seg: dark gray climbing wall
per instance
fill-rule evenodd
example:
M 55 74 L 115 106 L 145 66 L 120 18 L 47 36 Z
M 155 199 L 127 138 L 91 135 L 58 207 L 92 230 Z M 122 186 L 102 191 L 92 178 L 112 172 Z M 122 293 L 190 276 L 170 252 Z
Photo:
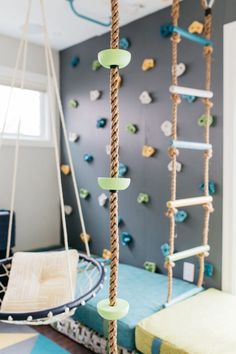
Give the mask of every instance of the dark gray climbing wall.
M 160 25 L 170 22 L 170 9 L 168 8 L 123 27 L 120 36 L 127 36 L 131 41 L 132 62 L 129 67 L 122 71 L 123 83 L 120 93 L 120 161 L 129 166 L 129 176 L 132 181 L 130 188 L 125 192 L 120 193 L 120 214 L 125 223 L 120 230 L 132 234 L 134 241 L 130 248 L 121 246 L 120 261 L 141 267 L 146 260 L 156 262 L 160 271 L 165 271 L 163 267 L 163 258 L 159 247 L 168 240 L 169 225 L 165 213 L 165 204 L 169 196 L 170 174 L 167 168 L 169 161 L 167 154 L 168 140 L 164 135 L 160 128 L 163 121 L 170 119 L 171 111 L 168 89 L 171 80 L 170 67 L 171 48 L 169 39 L 162 39 L 159 34 Z M 108 208 L 99 207 L 97 199 L 102 192 L 97 185 L 97 176 L 109 176 L 109 159 L 104 148 L 109 142 L 109 124 L 103 129 L 96 129 L 96 120 L 101 117 L 109 118 L 109 72 L 103 69 L 93 73 L 91 64 L 99 51 L 109 46 L 109 34 L 91 39 L 61 52 L 61 87 L 63 102 L 67 120 L 68 131 L 77 132 L 80 136 L 79 141 L 71 145 L 79 186 L 88 189 L 91 194 L 90 199 L 82 202 L 88 233 L 92 235 L 91 251 L 101 255 L 104 248 L 109 248 L 109 237 Z M 212 217 L 210 232 L 211 253 L 209 260 L 215 267 L 214 279 L 206 279 L 207 285 L 221 287 L 222 201 L 222 108 L 223 25 L 226 20 L 225 13 L 230 20 L 236 17 L 233 1 L 216 1 L 214 12 L 214 40 L 215 44 L 213 69 L 214 113 L 217 122 L 211 131 L 211 139 L 214 146 L 214 156 L 211 163 L 210 178 L 217 183 L 217 193 L 214 200 L 215 212 Z M 179 160 L 183 165 L 183 170 L 178 175 L 178 197 L 182 198 L 201 195 L 199 188 L 203 175 L 203 158 L 201 152 L 181 152 Z M 204 88 L 204 63 L 202 55 L 202 49 L 199 45 L 183 40 L 179 47 L 179 62 L 187 63 L 188 69 L 185 75 L 179 79 L 179 84 L 199 88 Z M 188 208 L 189 218 L 184 224 L 177 225 L 176 250 L 180 251 L 201 244 L 203 217 L 202 207 Z M 198 142 L 203 140 L 203 128 L 198 126 L 197 119 L 203 112 L 203 106 L 200 100 L 192 104 L 183 102 L 179 111 L 179 138 Z M 186 28 L 193 20 L 202 20 L 203 13 L 198 0 L 187 0 L 182 3 L 180 25 Z M 67 218 L 71 246 L 83 249 L 83 245 L 79 239 L 80 227 L 78 216 L 76 212 Z M 76 209 L 70 177 L 64 177 L 65 201 Z M 146 58 L 156 58 L 157 64 L 155 69 L 145 73 L 141 69 L 142 60 Z M 157 148 L 157 154 L 149 159 L 142 157 L 141 153 L 143 144 L 151 145 Z M 138 98 L 143 90 L 149 91 L 155 101 L 149 105 L 142 105 Z M 136 200 L 139 192 L 149 193 L 151 200 L 148 205 L 139 205 Z M 129 122 L 137 124 L 139 128 L 138 134 L 134 135 L 125 132 L 125 125 Z M 102 90 L 102 98 L 95 102 L 90 102 L 89 91 L 95 89 Z M 80 65 L 74 69 L 70 67 L 70 61 L 74 54 L 80 56 Z M 88 164 L 83 161 L 83 153 L 91 153 L 94 157 L 94 163 Z M 73 98 L 78 99 L 80 106 L 76 109 L 68 108 L 68 101 Z M 183 264 L 179 263 L 175 269 L 175 275 L 182 278 Z M 62 162 L 67 162 L 62 142 Z M 192 263 L 197 261 L 191 258 Z

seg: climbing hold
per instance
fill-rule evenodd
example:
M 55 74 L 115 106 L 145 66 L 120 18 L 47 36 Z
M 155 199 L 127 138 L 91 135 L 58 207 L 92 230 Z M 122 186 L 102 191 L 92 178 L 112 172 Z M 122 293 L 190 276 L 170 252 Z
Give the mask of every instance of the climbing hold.
M 205 262 L 204 271 L 204 275 L 207 277 L 212 277 L 214 273 L 214 267 L 211 263 Z
M 210 196 L 211 195 L 214 195 L 216 192 L 216 185 L 213 181 L 209 181 L 208 187 L 209 191 Z M 200 189 L 203 193 L 204 191 L 204 181 L 200 186 Z
M 111 259 L 111 254 L 110 250 L 106 249 L 104 249 L 102 255 L 103 258 L 107 260 Z
M 175 222 L 179 223 L 183 223 L 188 217 L 188 213 L 186 211 L 182 210 L 177 210 L 177 211 L 174 216 L 175 220 Z
M 73 210 L 73 208 L 69 205 L 65 205 L 64 208 L 65 214 L 68 216 L 72 214 Z
M 204 27 L 203 23 L 202 23 L 198 21 L 193 21 L 188 28 L 188 30 L 191 34 L 192 33 L 202 34 Z
M 140 102 L 143 104 L 150 104 L 152 102 L 152 98 L 149 92 L 145 91 L 143 91 L 139 97 Z
M 108 198 L 106 194 L 104 193 L 102 193 L 98 198 L 98 202 L 101 207 L 104 207 L 106 205 Z
M 101 65 L 98 60 L 94 60 L 92 63 L 92 70 L 94 71 L 98 71 L 101 67 Z
M 127 174 L 128 170 L 128 166 L 124 165 L 123 163 L 119 163 L 119 177 L 123 177 Z
M 171 122 L 166 120 L 166 121 L 163 122 L 161 126 L 161 130 L 162 130 L 165 136 L 171 136 L 172 132 L 172 124 Z
M 169 36 L 172 32 L 172 25 L 170 24 L 166 24 L 168 25 L 162 25 L 160 28 L 160 33 L 161 37 L 165 38 Z
M 78 56 L 74 56 L 71 60 L 70 64 L 72 68 L 74 68 L 78 66 L 80 60 Z
M 85 233 L 81 233 L 80 235 L 80 239 L 85 243 L 88 243 L 90 241 L 91 237 L 89 234 Z
M 100 92 L 102 91 L 96 90 L 91 90 L 90 93 L 90 99 L 91 101 L 95 101 L 99 99 L 100 98 L 102 93 Z
M 139 194 L 137 198 L 137 202 L 140 204 L 144 204 L 149 203 L 150 199 L 149 195 L 146 193 L 141 193 L 143 192 L 139 193 Z
M 156 149 L 154 147 L 150 146 L 144 145 L 142 151 L 142 155 L 143 157 L 147 157 L 147 158 L 151 157 L 156 153 Z
M 122 49 L 127 50 L 130 46 L 131 44 L 128 38 L 126 37 L 122 37 L 119 42 L 119 47 Z
M 75 142 L 79 139 L 79 135 L 73 132 L 69 132 L 69 141 L 71 142 Z
M 138 130 L 138 128 L 135 124 L 129 123 L 126 125 L 126 131 L 133 134 L 136 134 Z
M 188 103 L 192 103 L 196 101 L 197 99 L 197 97 L 196 96 L 188 95 L 182 95 L 182 98 L 188 102 Z
M 142 70 L 145 71 L 151 70 L 151 69 L 155 67 L 155 60 L 150 58 L 151 59 L 146 58 L 146 60 L 145 58 L 142 64 Z
M 179 63 L 178 65 L 177 63 L 176 70 L 177 77 L 183 76 L 182 75 L 185 73 L 186 69 L 186 65 L 183 63 Z M 172 67 L 172 75 L 174 71 L 174 67 Z
M 93 160 L 93 156 L 89 154 L 85 153 L 87 154 L 84 154 L 83 159 L 85 162 L 91 163 Z
M 131 55 L 127 50 L 119 49 L 105 49 L 107 50 L 100 51 L 98 54 L 98 59 L 101 65 L 106 68 L 109 69 L 114 66 L 118 66 L 120 70 L 121 69 L 124 68 L 129 64 L 131 59 Z
M 130 244 L 131 243 L 133 239 L 131 235 L 127 232 L 122 232 L 121 237 L 121 239 L 122 245 L 126 246 Z
M 111 147 L 109 143 L 107 146 L 106 144 L 106 154 L 109 155 L 110 155 L 111 151 Z
M 118 80 L 118 87 L 121 88 L 123 82 L 123 78 L 119 73 Z
M 83 188 L 81 188 L 80 191 L 80 197 L 83 199 L 87 199 L 88 198 L 90 194 L 89 191 Z
M 182 164 L 180 162 L 176 161 L 176 170 L 177 172 L 181 172 L 182 168 Z M 172 166 L 173 164 L 171 160 L 170 163 L 168 165 L 168 169 L 171 173 L 172 171 Z
M 104 128 L 106 126 L 107 120 L 106 118 L 101 118 L 97 120 L 96 125 L 97 128 Z
M 170 247 L 168 243 L 164 243 L 160 248 L 161 248 L 161 251 L 164 257 L 167 257 L 169 255 L 170 251 Z
M 120 225 L 124 224 L 124 222 L 122 218 L 120 217 L 118 217 L 118 226 L 122 226 Z
M 61 172 L 65 175 L 69 175 L 71 172 L 70 166 L 65 164 L 62 164 L 61 167 Z
M 129 304 L 126 300 L 118 299 L 117 298 L 116 305 L 114 306 L 110 306 L 110 302 L 109 299 L 104 299 L 106 300 L 101 300 L 97 305 L 97 310 L 99 314 L 103 319 L 111 321 L 115 321 L 120 319 L 126 316 L 129 310 Z
M 145 261 L 144 265 L 144 269 L 148 270 L 147 271 L 155 273 L 156 269 L 156 264 L 153 262 Z
M 79 105 L 78 101 L 76 99 L 73 99 L 69 100 L 69 107 L 73 108 L 77 108 Z
M 206 127 L 208 122 L 209 127 L 210 126 L 212 125 L 214 121 L 214 117 L 210 115 L 208 119 L 207 118 L 207 117 L 204 113 L 198 120 L 198 125 L 202 127 Z

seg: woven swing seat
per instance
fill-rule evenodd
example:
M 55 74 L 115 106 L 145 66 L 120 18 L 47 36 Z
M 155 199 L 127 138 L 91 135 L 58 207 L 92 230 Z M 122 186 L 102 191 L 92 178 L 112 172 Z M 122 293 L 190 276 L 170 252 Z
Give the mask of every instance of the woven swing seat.
M 0 262 L 0 321 L 8 321 L 13 323 L 22 324 L 28 323 L 36 325 L 52 323 L 58 320 L 72 315 L 78 306 L 83 305 L 100 289 L 104 279 L 104 269 L 102 265 L 94 260 L 78 254 L 77 250 L 69 250 L 69 259 L 73 293 L 73 299 L 71 292 L 66 251 L 38 253 L 27 253 L 22 252 L 16 253 L 12 259 L 7 259 Z M 84 286 L 78 290 L 80 279 Z M 93 271 L 93 278 L 89 277 Z M 78 266 L 79 268 L 79 278 L 78 275 Z

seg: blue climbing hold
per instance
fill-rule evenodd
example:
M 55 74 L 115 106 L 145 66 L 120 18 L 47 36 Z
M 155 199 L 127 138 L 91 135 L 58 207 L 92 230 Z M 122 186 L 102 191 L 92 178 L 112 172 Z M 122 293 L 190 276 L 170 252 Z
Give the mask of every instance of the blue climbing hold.
M 164 243 L 160 248 L 161 248 L 161 251 L 164 257 L 167 257 L 169 255 L 170 251 L 170 247 L 168 243 Z
M 128 170 L 128 166 L 124 165 L 123 163 L 119 163 L 119 177 L 123 177 L 127 174 Z
M 178 210 L 175 214 L 175 222 L 179 223 L 183 223 L 187 218 L 188 217 L 188 213 L 186 211 L 182 210 Z
M 124 37 L 122 37 L 119 42 L 120 49 L 122 49 L 127 50 L 130 46 L 131 44 L 128 38 Z
M 188 103 L 192 103 L 196 101 L 197 99 L 197 97 L 196 96 L 186 95 L 182 95 L 182 98 L 188 102 Z
M 160 33 L 161 37 L 165 38 L 171 35 L 173 31 L 172 28 L 173 30 L 173 26 L 170 24 L 166 24 L 168 25 L 162 25 L 160 28 Z
M 93 156 L 89 154 L 85 153 L 87 154 L 84 154 L 83 159 L 85 162 L 91 163 L 93 160 Z
M 71 60 L 70 64 L 72 68 L 73 68 L 77 67 L 80 61 L 79 57 L 78 56 L 74 56 Z
M 209 181 L 208 187 L 209 191 L 209 193 L 210 195 L 214 195 L 216 192 L 216 185 L 213 181 Z M 204 184 L 203 182 L 200 186 L 200 189 L 203 193 L 204 191 Z
M 128 232 L 122 232 L 121 237 L 121 241 L 123 246 L 125 246 L 129 245 L 132 241 L 133 238 L 132 237 Z
M 214 266 L 210 263 L 206 262 L 205 265 L 204 271 L 204 275 L 207 277 L 212 277 L 214 273 Z
M 96 127 L 99 128 L 104 128 L 106 126 L 107 120 L 106 118 L 101 118 L 97 120 Z

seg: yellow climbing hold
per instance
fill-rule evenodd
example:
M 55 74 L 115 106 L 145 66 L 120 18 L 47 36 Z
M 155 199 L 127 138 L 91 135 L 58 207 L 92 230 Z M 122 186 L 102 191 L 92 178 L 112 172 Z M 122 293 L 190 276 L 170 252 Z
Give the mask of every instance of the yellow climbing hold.
M 155 66 L 155 60 L 151 58 L 148 58 L 144 59 L 144 60 L 142 64 L 142 69 L 143 71 L 147 71 L 153 69 Z
M 70 166 L 65 164 L 61 165 L 61 172 L 65 175 L 69 175 L 71 172 Z
M 194 33 L 201 34 L 203 32 L 204 26 L 201 22 L 197 21 L 193 21 L 189 27 L 188 26 L 188 30 L 190 33 Z
M 85 233 L 81 233 L 80 236 L 81 240 L 85 243 L 89 242 L 91 238 L 91 236 L 89 234 Z
M 152 156 L 156 153 L 156 149 L 154 147 L 146 145 L 144 145 L 142 151 L 142 155 L 143 157 L 147 157 L 148 158 Z
M 110 250 L 106 249 L 103 250 L 102 258 L 106 259 L 107 260 L 111 259 L 111 254 Z

